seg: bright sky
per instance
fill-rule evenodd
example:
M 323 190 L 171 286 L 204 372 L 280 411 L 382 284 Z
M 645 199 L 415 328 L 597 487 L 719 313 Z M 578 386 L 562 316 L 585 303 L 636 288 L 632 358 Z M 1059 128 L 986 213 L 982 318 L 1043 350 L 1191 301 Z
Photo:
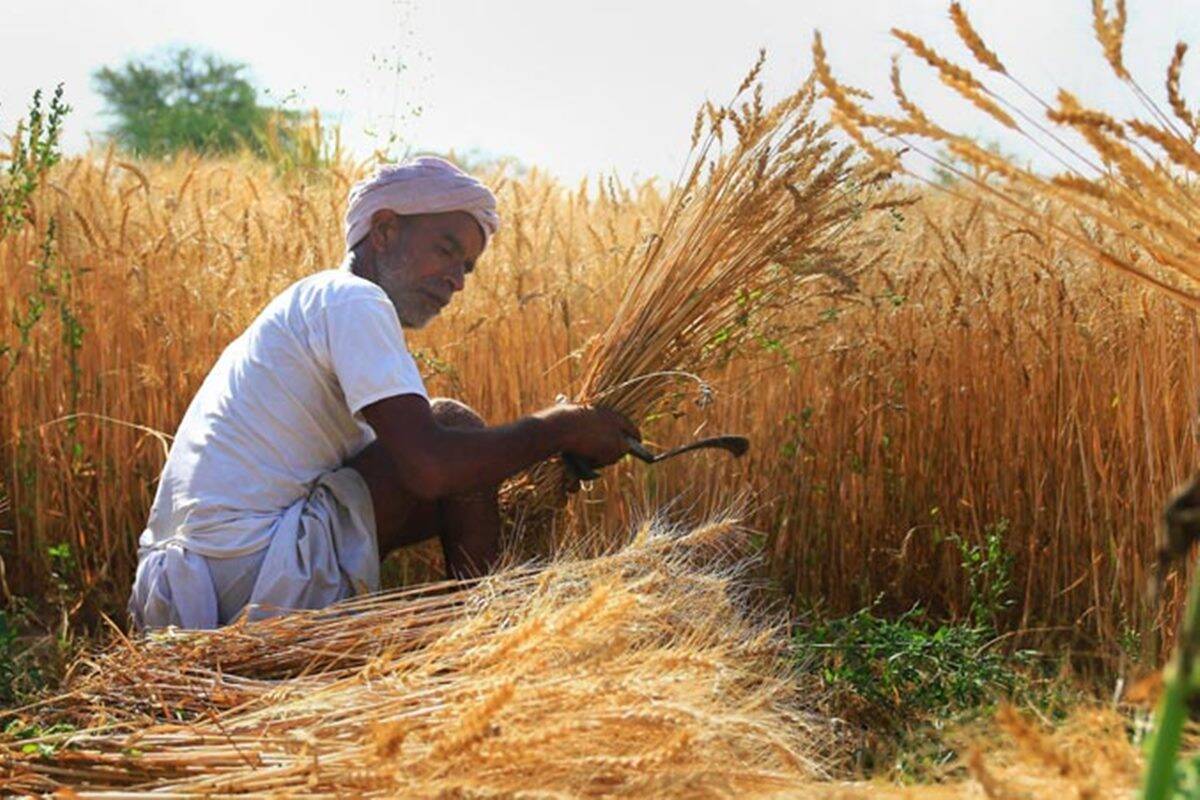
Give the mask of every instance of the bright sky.
M 886 32 L 893 24 L 915 31 L 954 59 L 970 61 L 953 36 L 944 0 L 746 0 L 718 5 L 695 0 L 580 2 L 541 0 L 342 0 L 336 3 L 296 0 L 40 0 L 36 3 L 6 1 L 0 17 L 0 130 L 10 130 L 35 88 L 63 82 L 73 108 L 66 139 L 68 150 L 78 151 L 107 124 L 89 78 L 94 69 L 172 45 L 191 44 L 248 64 L 255 83 L 276 97 L 295 97 L 294 105 L 319 107 L 329 121 L 342 123 L 347 143 L 366 154 L 391 130 L 411 149 L 511 155 L 571 179 L 613 169 L 626 176 L 675 175 L 686 152 L 694 110 L 705 98 L 722 99 L 735 87 L 762 45 L 768 49 L 767 86 L 776 97 L 797 84 L 807 70 L 812 29 L 821 29 L 836 74 L 885 98 L 890 56 L 901 48 Z M 1091 35 L 1089 0 L 967 0 L 968 13 L 1010 70 L 1048 99 L 1061 84 L 1115 112 L 1135 109 L 1127 91 L 1113 83 Z M 1200 42 L 1200 15 L 1188 0 L 1130 0 L 1126 61 L 1143 85 L 1158 95 L 1175 40 Z M 907 87 L 936 117 L 966 132 L 985 131 L 1009 150 L 1027 152 L 1023 143 L 1004 139 L 946 94 L 911 57 L 904 62 Z M 1200 104 L 1200 66 L 1191 63 L 1184 76 L 1184 90 Z

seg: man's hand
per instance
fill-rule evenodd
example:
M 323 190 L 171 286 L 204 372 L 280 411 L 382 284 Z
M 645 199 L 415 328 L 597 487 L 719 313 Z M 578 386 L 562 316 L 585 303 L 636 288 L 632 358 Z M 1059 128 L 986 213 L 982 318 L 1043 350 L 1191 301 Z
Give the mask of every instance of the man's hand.
M 640 441 L 641 437 L 639 430 L 627 417 L 613 410 L 600 407 L 566 404 L 548 408 L 534 415 L 555 429 L 563 451 L 580 456 L 599 468 L 616 462 L 629 451 L 627 436 Z

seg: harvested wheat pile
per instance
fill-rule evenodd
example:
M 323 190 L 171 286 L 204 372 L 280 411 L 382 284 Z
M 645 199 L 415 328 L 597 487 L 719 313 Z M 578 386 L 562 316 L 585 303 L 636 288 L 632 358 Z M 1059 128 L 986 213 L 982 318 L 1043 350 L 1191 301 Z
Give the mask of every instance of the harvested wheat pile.
M 736 523 L 726 518 L 686 531 L 660 523 L 645 524 L 622 550 L 603 557 L 514 567 L 465 587 L 446 584 L 348 602 L 330 609 L 201 633 L 172 633 L 124 643 L 80 665 L 67 693 L 38 709 L 39 719 L 69 722 L 78 730 L 5 745 L 0 791 L 45 792 L 67 787 L 83 796 L 100 791 L 229 794 L 303 793 L 313 795 L 482 796 L 519 790 L 534 795 L 709 795 L 786 793 L 821 775 L 839 746 L 831 724 L 807 708 L 788 655 L 780 617 L 763 613 L 734 544 L 741 539 Z

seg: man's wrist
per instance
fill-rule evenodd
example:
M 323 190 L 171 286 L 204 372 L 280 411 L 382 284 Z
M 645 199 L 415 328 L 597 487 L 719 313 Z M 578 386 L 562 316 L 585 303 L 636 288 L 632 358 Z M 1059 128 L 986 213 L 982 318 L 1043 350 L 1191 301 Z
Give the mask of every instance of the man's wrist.
M 564 415 L 554 413 L 549 409 L 530 416 L 528 420 L 532 426 L 534 438 L 540 445 L 538 449 L 549 455 L 569 450 L 570 429 L 565 423 Z

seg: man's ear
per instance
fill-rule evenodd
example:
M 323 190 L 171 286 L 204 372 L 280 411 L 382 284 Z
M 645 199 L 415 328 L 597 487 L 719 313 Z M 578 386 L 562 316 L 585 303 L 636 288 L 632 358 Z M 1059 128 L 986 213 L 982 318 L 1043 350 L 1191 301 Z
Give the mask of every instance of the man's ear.
M 381 209 L 372 214 L 368 237 L 375 252 L 383 252 L 387 250 L 387 244 L 389 235 L 398 222 L 398 217 L 394 212 L 387 209 Z

